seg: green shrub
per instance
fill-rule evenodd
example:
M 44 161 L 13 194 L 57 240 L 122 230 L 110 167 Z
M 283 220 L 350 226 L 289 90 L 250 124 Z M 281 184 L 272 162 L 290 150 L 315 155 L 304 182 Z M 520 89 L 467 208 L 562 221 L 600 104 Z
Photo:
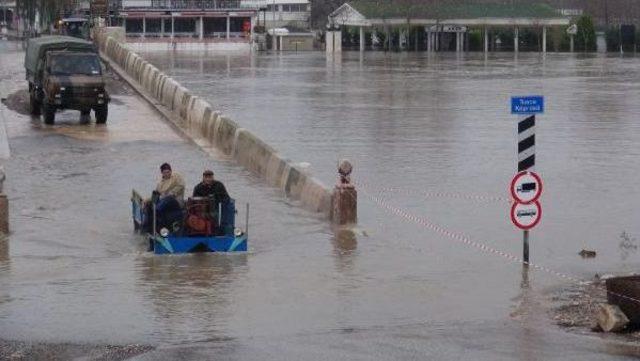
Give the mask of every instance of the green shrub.
M 578 31 L 575 37 L 575 44 L 576 50 L 583 51 L 597 51 L 595 28 L 591 16 L 587 15 L 583 15 L 576 21 Z
M 605 35 L 607 51 L 612 52 L 614 52 L 619 51 L 621 43 L 620 34 L 620 30 L 616 27 L 611 27 L 606 30 Z
M 471 29 L 473 30 L 469 30 L 468 41 L 468 46 L 470 51 L 482 51 L 483 49 L 483 34 L 482 30 L 476 29 Z

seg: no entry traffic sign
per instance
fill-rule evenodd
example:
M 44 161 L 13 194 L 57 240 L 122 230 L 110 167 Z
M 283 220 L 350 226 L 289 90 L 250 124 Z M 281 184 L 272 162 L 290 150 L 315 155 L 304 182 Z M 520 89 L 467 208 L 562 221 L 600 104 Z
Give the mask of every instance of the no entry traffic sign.
M 511 219 L 514 225 L 523 230 L 528 230 L 536 226 L 539 222 L 541 218 L 542 214 L 542 209 L 540 203 L 536 201 L 528 204 L 517 203 L 513 203 L 511 210 Z
M 537 201 L 542 192 L 542 180 L 535 172 L 523 171 L 515 175 L 511 182 L 510 191 L 512 196 L 517 203 L 528 204 Z

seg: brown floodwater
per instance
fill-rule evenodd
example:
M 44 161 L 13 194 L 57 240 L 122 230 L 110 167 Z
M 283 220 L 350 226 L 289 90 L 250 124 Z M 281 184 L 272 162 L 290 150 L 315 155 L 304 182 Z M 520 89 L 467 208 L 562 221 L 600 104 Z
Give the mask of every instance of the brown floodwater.
M 447 231 L 508 254 L 521 255 L 521 233 L 509 223 L 507 189 L 516 161 L 516 119 L 507 111 L 510 95 L 543 94 L 548 107 L 537 123 L 537 170 L 545 181 L 542 223 L 531 232 L 531 261 L 580 279 L 591 279 L 594 273 L 637 271 L 640 257 L 630 248 L 620 248 L 622 232 L 638 237 L 640 188 L 633 185 L 640 166 L 639 82 L 638 58 L 572 55 L 500 54 L 482 55 L 350 53 L 328 60 L 323 52 L 224 56 L 211 54 L 145 54 L 155 64 L 296 162 L 309 162 L 311 171 L 327 184 L 334 184 L 336 161 L 345 156 L 355 164 L 354 178 L 359 184 L 359 224 L 355 232 L 338 231 L 227 159 L 213 158 L 174 134 L 156 114 L 131 95 L 120 95 L 106 127 L 76 123 L 77 112 L 62 112 L 59 125 L 45 128 L 38 120 L 4 111 L 12 153 L 5 165 L 8 177 L 4 187 L 11 200 L 12 235 L 0 253 L 0 338 L 65 342 L 143 343 L 160 347 L 141 359 L 212 358 L 239 360 L 288 359 L 370 359 L 579 360 L 622 359 L 637 355 L 634 348 L 617 347 L 615 342 L 558 329 L 548 315 L 550 291 L 570 282 L 535 269 L 524 274 L 518 263 L 454 240 Z M 132 233 L 129 199 L 131 189 L 151 190 L 161 162 L 168 161 L 194 186 L 202 169 L 211 166 L 240 204 L 251 203 L 249 252 L 245 254 L 206 254 L 158 257 L 145 252 L 146 242 Z M 18 56 L 0 47 L 0 75 L 19 71 Z M 21 74 L 0 77 L 16 91 L 25 85 Z M 576 254 L 585 246 L 599 251 L 597 258 L 585 261 Z M 390 212 L 383 205 L 423 219 L 422 225 Z

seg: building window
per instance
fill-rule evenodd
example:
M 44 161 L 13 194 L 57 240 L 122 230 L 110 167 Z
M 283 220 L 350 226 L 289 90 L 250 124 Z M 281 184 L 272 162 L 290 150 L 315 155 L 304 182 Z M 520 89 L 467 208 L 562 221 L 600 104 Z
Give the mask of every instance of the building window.
M 284 13 L 285 12 L 303 12 L 307 11 L 307 4 L 284 4 L 282 5 Z

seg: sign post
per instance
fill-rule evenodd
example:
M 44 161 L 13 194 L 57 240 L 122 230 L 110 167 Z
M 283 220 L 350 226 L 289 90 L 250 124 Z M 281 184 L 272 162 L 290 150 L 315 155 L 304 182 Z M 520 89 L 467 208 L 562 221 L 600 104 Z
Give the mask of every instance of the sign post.
M 518 125 L 518 173 L 511 182 L 510 192 L 513 198 L 513 205 L 511 209 L 511 221 L 519 228 L 523 230 L 523 260 L 526 266 L 529 262 L 529 230 L 537 225 L 540 220 L 542 212 L 541 206 L 538 200 L 542 191 L 542 180 L 533 170 L 535 166 L 535 124 L 536 114 L 544 113 L 544 96 L 518 96 L 511 98 L 511 113 L 519 116 Z

